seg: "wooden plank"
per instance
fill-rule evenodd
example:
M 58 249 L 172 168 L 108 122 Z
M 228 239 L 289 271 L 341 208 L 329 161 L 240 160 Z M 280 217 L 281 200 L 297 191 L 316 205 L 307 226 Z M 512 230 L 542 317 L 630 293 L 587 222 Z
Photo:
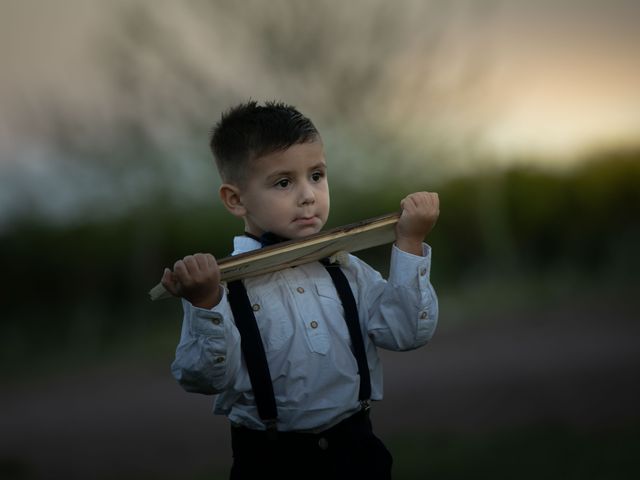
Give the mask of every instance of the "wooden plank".
M 396 212 L 339 227 L 300 239 L 291 240 L 238 255 L 226 257 L 218 261 L 221 275 L 221 281 L 228 281 L 260 275 L 299 265 L 316 261 L 322 258 L 334 256 L 340 252 L 354 252 L 393 242 L 395 238 L 395 227 L 401 212 Z M 160 283 L 150 290 L 149 294 L 152 300 L 172 297 Z

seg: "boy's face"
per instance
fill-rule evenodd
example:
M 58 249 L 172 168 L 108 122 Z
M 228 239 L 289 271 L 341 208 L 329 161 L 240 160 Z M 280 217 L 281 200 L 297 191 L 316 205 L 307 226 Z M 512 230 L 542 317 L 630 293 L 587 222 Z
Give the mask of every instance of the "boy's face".
M 325 159 L 322 142 L 318 140 L 310 143 L 296 144 L 285 150 L 272 153 L 255 159 L 250 163 L 247 181 L 239 192 L 240 199 L 245 211 L 244 217 L 246 230 L 253 235 L 260 236 L 267 231 L 289 239 L 301 238 L 319 232 L 327 221 L 330 207 L 330 200 Z

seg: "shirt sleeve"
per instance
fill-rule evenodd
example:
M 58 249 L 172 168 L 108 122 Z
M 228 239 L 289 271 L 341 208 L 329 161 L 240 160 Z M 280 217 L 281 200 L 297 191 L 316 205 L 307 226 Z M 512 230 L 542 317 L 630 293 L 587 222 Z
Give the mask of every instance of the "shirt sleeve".
M 365 291 L 367 310 L 366 326 L 369 336 L 376 346 L 396 351 L 410 350 L 426 344 L 434 334 L 438 318 L 438 300 L 434 289 L 430 281 L 431 249 L 427 244 L 423 244 L 423 256 L 418 256 L 402 251 L 394 245 L 392 249 L 389 276 L 388 280 L 384 280 L 378 272 L 368 275 L 369 284 Z
M 195 307 L 183 298 L 182 304 L 184 313 L 180 340 L 176 350 L 175 358 L 171 366 L 172 375 L 186 391 L 207 394 L 216 394 L 226 389 L 236 376 L 240 368 L 241 361 L 240 338 L 239 333 L 234 324 L 225 289 L 222 299 L 219 304 L 210 310 Z

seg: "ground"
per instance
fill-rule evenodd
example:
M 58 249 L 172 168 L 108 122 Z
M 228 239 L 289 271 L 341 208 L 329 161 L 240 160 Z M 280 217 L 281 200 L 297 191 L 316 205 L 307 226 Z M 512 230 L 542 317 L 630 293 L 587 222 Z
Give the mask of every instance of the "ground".
M 603 298 L 593 296 L 540 306 L 524 313 L 476 313 L 472 321 L 450 326 L 442 314 L 440 328 L 430 345 L 412 352 L 384 352 L 385 378 L 385 399 L 373 406 L 373 424 L 384 440 L 433 432 L 466 435 L 550 425 L 586 430 L 597 428 L 617 429 L 640 424 L 640 358 L 637 341 L 640 336 L 639 307 L 612 295 Z M 0 477 L 5 478 L 215 478 L 216 473 L 224 478 L 230 462 L 229 436 L 226 420 L 211 414 L 212 398 L 182 391 L 169 374 L 168 363 L 128 363 L 121 360 L 97 367 L 88 366 L 56 375 L 45 375 L 29 381 L 15 379 L 5 384 L 0 399 Z

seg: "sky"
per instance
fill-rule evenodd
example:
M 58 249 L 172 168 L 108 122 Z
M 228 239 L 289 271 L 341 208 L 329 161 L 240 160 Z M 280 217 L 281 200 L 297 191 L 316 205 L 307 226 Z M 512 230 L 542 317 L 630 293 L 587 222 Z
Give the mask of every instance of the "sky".
M 189 159 L 203 154 L 202 146 L 192 146 L 224 107 L 237 100 L 278 98 L 297 105 L 320 124 L 321 130 L 344 156 L 364 146 L 372 151 L 391 150 L 440 171 L 469 169 L 479 154 L 503 165 L 526 157 L 548 166 L 570 164 L 590 149 L 634 145 L 640 137 L 640 28 L 640 1 L 528 1 L 466 0 L 438 1 L 402 0 L 392 3 L 376 0 L 296 2 L 289 0 L 231 2 L 120 0 L 101 2 L 94 0 L 0 0 L 0 224 L 10 213 L 48 204 L 60 214 L 84 196 L 111 203 L 126 190 L 142 191 L 149 170 L 175 172 L 177 159 L 187 159 L 174 175 L 186 186 L 202 177 L 202 169 Z M 157 163 L 130 163 L 136 152 L 137 140 L 159 152 Z M 123 162 L 125 157 L 130 183 L 97 181 L 122 167 Z

